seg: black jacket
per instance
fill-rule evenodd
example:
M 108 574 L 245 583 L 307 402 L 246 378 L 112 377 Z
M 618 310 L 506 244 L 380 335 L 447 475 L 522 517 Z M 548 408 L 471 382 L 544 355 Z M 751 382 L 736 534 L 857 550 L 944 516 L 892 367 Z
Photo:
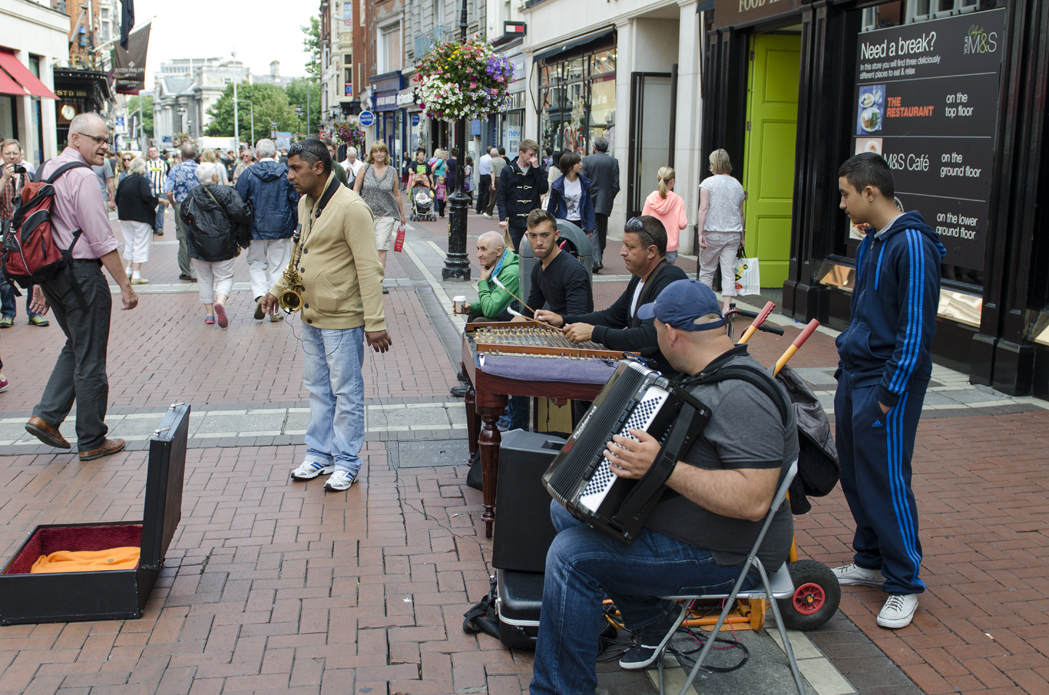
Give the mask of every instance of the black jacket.
M 592 340 L 614 350 L 637 352 L 656 363 L 657 369 L 667 375 L 676 373 L 659 350 L 654 319 L 642 321 L 630 314 L 631 303 L 640 278 L 633 276 L 624 292 L 608 309 L 587 314 L 563 316 L 564 324 L 582 323 L 594 325 Z M 675 281 L 689 278 L 681 268 L 663 262 L 653 270 L 643 288 L 637 306 L 653 302 L 667 285 Z
M 251 243 L 250 225 L 253 218 L 252 209 L 232 187 L 217 184 L 208 184 L 195 187 L 180 207 L 181 218 L 187 225 L 188 250 L 190 257 L 208 262 L 219 262 L 234 258 L 237 254 L 237 244 L 246 249 Z
M 540 167 L 530 167 L 528 173 L 523 173 L 515 159 L 510 165 L 504 167 L 500 174 L 496 199 L 500 221 L 508 220 L 511 227 L 522 228 L 526 226 L 526 218 L 531 211 L 541 206 L 540 197 L 548 191 L 548 181 L 547 172 Z
M 598 152 L 583 158 L 582 174 L 592 182 L 590 190 L 594 199 L 594 209 L 597 214 L 609 215 L 612 209 L 614 200 L 620 189 L 620 174 L 618 161 L 606 153 Z
M 115 193 L 115 201 L 117 206 L 119 219 L 125 221 L 135 221 L 154 225 L 156 221 L 156 208 L 158 201 L 157 197 L 152 194 L 150 183 L 143 175 L 129 175 L 120 182 Z

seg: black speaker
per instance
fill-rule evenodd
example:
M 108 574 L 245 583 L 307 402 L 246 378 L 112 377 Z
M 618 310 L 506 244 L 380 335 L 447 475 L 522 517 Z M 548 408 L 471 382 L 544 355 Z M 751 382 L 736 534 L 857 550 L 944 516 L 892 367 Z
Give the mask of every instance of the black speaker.
M 493 568 L 525 572 L 544 572 L 546 554 L 555 534 L 549 513 L 551 498 L 540 479 L 565 443 L 565 439 L 547 434 L 514 430 L 503 435 L 500 452 L 496 501 L 496 515 L 493 538 Z

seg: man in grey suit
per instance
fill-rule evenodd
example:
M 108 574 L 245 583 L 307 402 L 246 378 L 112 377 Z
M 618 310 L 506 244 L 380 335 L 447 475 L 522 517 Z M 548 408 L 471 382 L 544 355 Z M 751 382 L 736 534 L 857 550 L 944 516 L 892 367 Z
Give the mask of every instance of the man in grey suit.
M 593 200 L 598 242 L 595 259 L 592 270 L 596 273 L 603 268 L 603 251 L 605 250 L 609 215 L 612 209 L 614 200 L 620 190 L 619 173 L 619 163 L 615 158 L 607 153 L 608 141 L 604 138 L 597 138 L 594 143 L 594 153 L 582 159 L 582 175 L 591 181 L 591 192 Z

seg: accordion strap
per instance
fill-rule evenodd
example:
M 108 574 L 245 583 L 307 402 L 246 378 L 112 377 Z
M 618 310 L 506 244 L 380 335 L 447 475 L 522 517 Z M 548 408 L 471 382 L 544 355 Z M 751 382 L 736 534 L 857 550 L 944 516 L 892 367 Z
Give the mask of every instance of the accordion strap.
M 630 492 L 611 520 L 614 525 L 622 525 L 634 518 L 653 497 L 658 494 L 672 473 L 677 462 L 667 452 L 680 450 L 682 443 L 688 432 L 688 426 L 696 412 L 696 407 L 686 402 L 682 406 L 671 432 L 652 465 Z

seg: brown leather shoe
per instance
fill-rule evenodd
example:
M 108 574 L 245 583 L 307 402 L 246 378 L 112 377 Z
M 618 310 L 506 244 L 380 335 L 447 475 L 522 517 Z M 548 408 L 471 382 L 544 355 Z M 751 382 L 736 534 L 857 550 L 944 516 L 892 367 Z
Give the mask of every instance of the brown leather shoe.
M 93 460 L 117 453 L 123 450 L 126 444 L 125 440 L 118 438 L 114 439 L 107 439 L 103 445 L 97 449 L 85 452 L 80 452 L 79 457 L 81 461 L 88 461 Z
M 64 449 L 70 449 L 71 445 L 61 434 L 59 430 L 37 416 L 32 416 L 25 426 L 26 431 L 35 436 L 42 442 L 47 445 L 52 447 Z

